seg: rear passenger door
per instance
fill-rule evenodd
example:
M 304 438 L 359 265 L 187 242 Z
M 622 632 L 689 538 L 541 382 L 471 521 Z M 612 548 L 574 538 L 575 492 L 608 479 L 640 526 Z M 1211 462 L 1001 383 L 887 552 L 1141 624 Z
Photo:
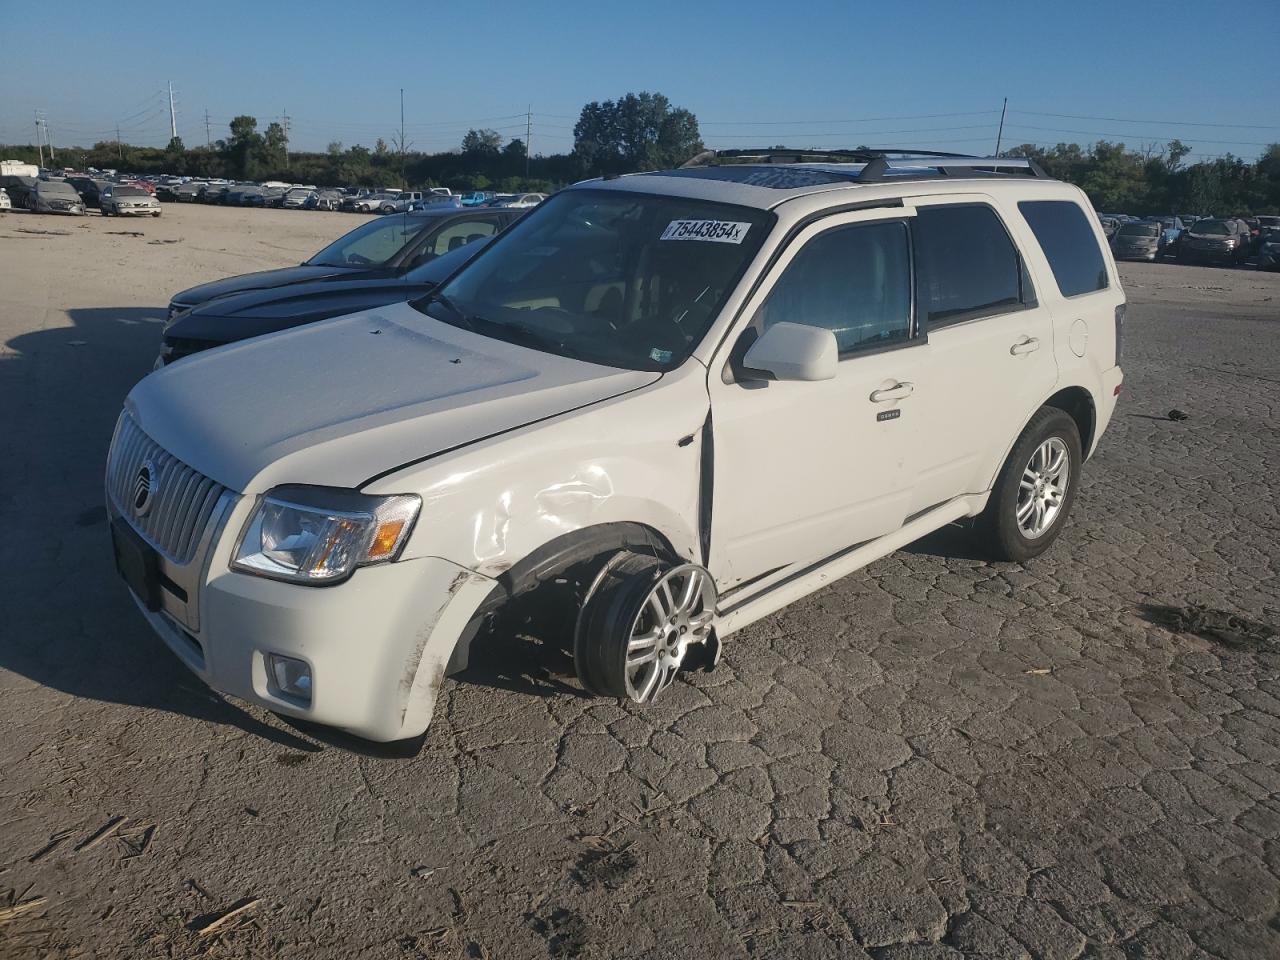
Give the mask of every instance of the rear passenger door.
M 910 513 L 922 511 L 965 493 L 988 491 L 1008 449 L 1039 404 L 1052 393 L 1057 378 L 1051 312 L 1039 303 L 1022 255 L 990 198 L 946 196 L 914 199 L 917 214 L 912 223 L 916 276 L 916 306 L 919 325 L 928 342 L 930 391 L 922 395 L 918 423 L 923 435 L 913 458 L 916 464 Z

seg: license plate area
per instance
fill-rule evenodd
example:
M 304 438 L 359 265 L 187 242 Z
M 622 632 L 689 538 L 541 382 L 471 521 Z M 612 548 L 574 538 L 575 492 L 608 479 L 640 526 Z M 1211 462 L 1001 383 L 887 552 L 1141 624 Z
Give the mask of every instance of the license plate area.
M 161 606 L 161 581 L 160 560 L 157 551 L 147 543 L 131 528 L 118 518 L 111 521 L 111 533 L 114 557 L 118 573 L 149 611 L 158 611 Z

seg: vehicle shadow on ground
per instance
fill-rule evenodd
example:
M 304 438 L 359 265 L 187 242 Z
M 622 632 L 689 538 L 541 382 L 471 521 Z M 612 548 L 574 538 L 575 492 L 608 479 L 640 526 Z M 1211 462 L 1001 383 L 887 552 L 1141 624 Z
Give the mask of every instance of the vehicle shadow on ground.
M 991 554 L 981 545 L 971 519 L 947 525 L 902 548 L 902 552 L 941 558 L 988 562 L 992 560 Z
M 134 384 L 149 372 L 157 352 L 165 307 L 111 307 L 67 310 L 71 325 L 25 333 L 10 339 L 0 357 L 0 410 L 4 410 L 5 428 L 0 433 L 0 522 L 8 535 L 0 542 L 0 624 L 0 668 L 78 698 L 162 710 L 243 730 L 297 750 L 317 750 L 318 746 L 285 730 L 275 728 L 221 698 L 193 676 L 149 629 L 115 572 L 109 540 L 102 479 L 110 440 L 123 400 Z

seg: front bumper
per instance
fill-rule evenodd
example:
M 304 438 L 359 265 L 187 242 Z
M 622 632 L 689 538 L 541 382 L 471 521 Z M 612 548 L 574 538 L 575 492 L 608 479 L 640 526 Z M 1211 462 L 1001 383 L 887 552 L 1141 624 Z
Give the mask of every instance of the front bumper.
M 148 623 L 184 664 L 214 689 L 278 713 L 334 727 L 373 741 L 391 741 L 420 735 L 429 724 L 442 681 L 455 646 L 496 582 L 441 558 L 419 558 L 359 569 L 349 581 L 328 588 L 291 584 L 230 571 L 229 562 L 232 545 L 254 502 L 246 496 L 234 506 L 206 555 L 191 561 L 197 572 L 194 620 L 166 594 L 159 610 L 149 610 L 137 596 L 133 596 Z M 307 703 L 280 691 L 268 674 L 267 655 L 277 654 L 305 662 L 311 669 L 311 697 Z M 120 514 L 108 498 L 109 513 L 114 520 Z
M 1116 249 L 1114 252 L 1115 259 L 1125 261 L 1139 261 L 1154 262 L 1158 257 L 1159 251 L 1155 249 L 1144 248 L 1140 249 Z
M 161 213 L 161 208 L 157 206 L 149 207 L 116 207 L 114 212 L 122 216 L 157 216 Z
M 1184 259 L 1195 260 L 1207 262 L 1230 262 L 1240 258 L 1240 254 L 1237 248 L 1218 248 L 1184 247 L 1180 255 Z

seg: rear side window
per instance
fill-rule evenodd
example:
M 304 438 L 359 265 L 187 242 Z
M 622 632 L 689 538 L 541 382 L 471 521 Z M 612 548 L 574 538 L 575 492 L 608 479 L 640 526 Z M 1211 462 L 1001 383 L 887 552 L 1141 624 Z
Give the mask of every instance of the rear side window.
M 1018 252 L 995 211 L 986 205 L 920 206 L 913 225 L 916 259 L 918 316 L 933 330 L 952 323 L 1023 309 L 1024 303 L 1033 301 Z
M 894 346 L 911 339 L 910 251 L 906 226 L 901 221 L 836 228 L 814 238 L 795 256 L 756 315 L 756 326 L 762 331 L 779 322 L 801 323 L 832 330 L 841 354 Z
M 1066 298 L 1108 288 L 1109 283 L 1104 259 L 1093 231 L 1082 208 L 1072 201 L 1022 201 L 1017 206 L 1031 228 L 1049 263 L 1061 294 Z M 1130 228 L 1121 228 L 1122 235 Z

